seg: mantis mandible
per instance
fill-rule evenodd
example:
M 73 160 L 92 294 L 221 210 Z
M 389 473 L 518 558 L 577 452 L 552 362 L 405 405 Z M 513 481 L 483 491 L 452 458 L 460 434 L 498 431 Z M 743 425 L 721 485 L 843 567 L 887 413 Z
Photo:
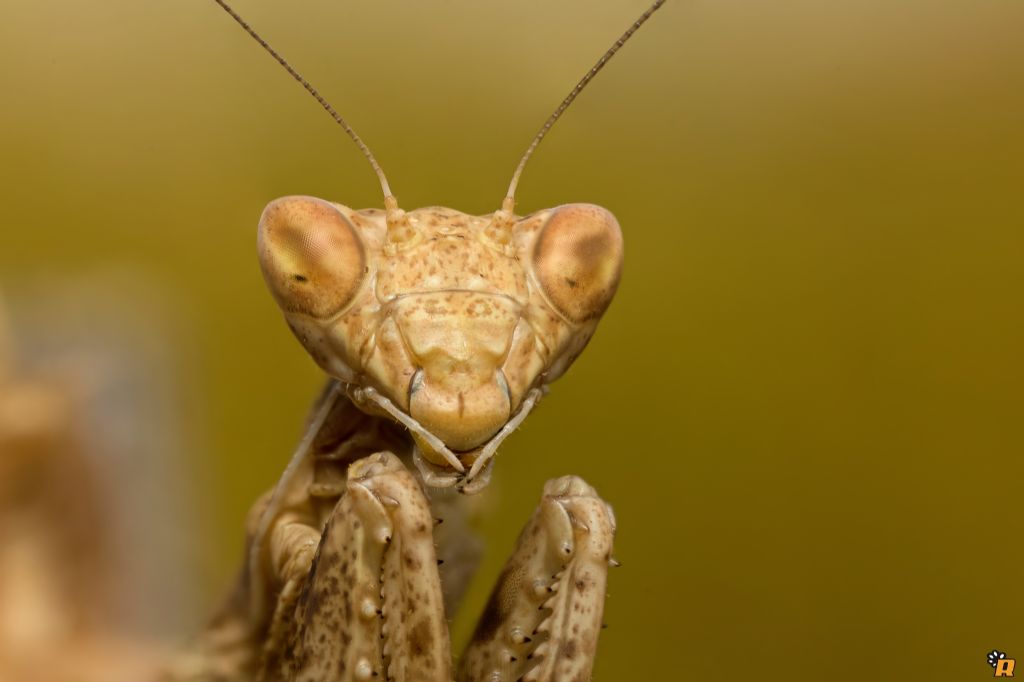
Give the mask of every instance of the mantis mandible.
M 622 266 L 622 235 L 614 215 L 597 205 L 569 204 L 520 216 L 515 213 L 515 190 L 527 161 L 550 128 L 594 76 L 665 0 L 658 0 L 642 14 L 584 76 L 544 124 L 516 168 L 501 207 L 491 215 L 474 216 L 441 206 L 402 211 L 376 158 L 352 128 L 312 86 L 223 0 L 214 0 L 319 102 L 360 148 L 380 181 L 385 208 L 360 210 L 309 196 L 288 196 L 269 203 L 258 224 L 258 254 L 264 277 L 291 330 L 330 379 L 313 409 L 305 434 L 275 488 L 253 505 L 247 526 L 248 552 L 237 587 L 188 657 L 172 673 L 177 679 L 236 680 L 451 680 L 453 675 L 446 613 L 453 611 L 479 555 L 458 511 L 462 496 L 483 490 L 491 477 L 498 448 L 584 349 L 616 290 Z M 582 478 L 567 476 L 549 481 L 500 578 L 455 674 L 458 680 L 589 680 L 600 630 L 615 526 L 612 510 Z

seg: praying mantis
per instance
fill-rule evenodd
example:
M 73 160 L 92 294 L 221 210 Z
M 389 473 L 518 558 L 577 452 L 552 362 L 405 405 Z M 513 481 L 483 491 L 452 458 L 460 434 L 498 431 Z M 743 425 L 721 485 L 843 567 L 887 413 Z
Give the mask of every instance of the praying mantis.
M 276 486 L 253 506 L 247 522 L 247 555 L 235 590 L 190 651 L 167 674 L 177 680 L 490 680 L 588 680 L 594 665 L 615 530 L 613 510 L 588 483 L 572 475 L 549 481 L 495 587 L 469 645 L 453 671 L 447 615 L 453 611 L 480 555 L 459 510 L 464 497 L 484 490 L 492 475 L 498 449 L 584 349 L 616 290 L 622 269 L 622 234 L 614 215 L 597 205 L 568 204 L 520 216 L 515 213 L 515 190 L 527 161 L 550 128 L 594 76 L 665 0 L 656 0 L 584 76 L 544 124 L 516 168 L 501 207 L 491 215 L 473 216 L 443 206 L 401 210 L 381 167 L 360 137 L 320 94 L 223 0 L 214 0 L 318 101 L 361 149 L 380 181 L 384 209 L 355 209 L 318 198 L 294 195 L 270 202 L 258 223 L 258 252 L 264 279 L 295 336 L 330 379 L 314 406 L 302 440 Z

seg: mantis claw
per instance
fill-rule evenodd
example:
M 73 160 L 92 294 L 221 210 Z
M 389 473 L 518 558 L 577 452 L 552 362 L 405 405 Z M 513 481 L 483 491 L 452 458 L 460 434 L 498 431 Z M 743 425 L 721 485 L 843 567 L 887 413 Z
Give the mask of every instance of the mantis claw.
M 346 490 L 327 522 L 314 561 L 302 583 L 293 589 L 294 598 L 280 602 L 263 656 L 261 680 L 360 680 L 378 677 L 400 681 L 447 682 L 450 678 L 449 638 L 433 540 L 433 521 L 428 503 L 417 482 L 394 455 L 384 452 L 356 461 L 349 468 Z
M 568 476 L 547 482 L 540 504 L 521 534 L 518 546 L 502 572 L 471 641 L 461 659 L 458 681 L 508 680 L 547 681 L 575 679 L 589 679 L 601 627 L 607 575 L 615 527 L 610 507 L 580 477 Z

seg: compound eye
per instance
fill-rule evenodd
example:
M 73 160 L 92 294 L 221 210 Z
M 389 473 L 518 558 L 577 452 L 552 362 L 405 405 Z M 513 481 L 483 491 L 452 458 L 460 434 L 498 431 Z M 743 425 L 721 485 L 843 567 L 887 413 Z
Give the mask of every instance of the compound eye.
M 264 277 L 276 300 L 283 310 L 322 319 L 333 316 L 342 311 L 354 298 L 365 275 L 366 256 L 363 245 L 352 223 L 332 203 L 312 197 L 293 196 L 274 200 L 264 210 L 258 227 L 258 252 Z
M 623 251 L 621 230 L 615 217 L 605 209 L 591 204 L 570 204 L 555 209 L 538 235 L 532 258 L 535 273 L 548 300 L 569 320 L 579 323 L 600 317 L 610 302 L 617 288 L 621 272 Z

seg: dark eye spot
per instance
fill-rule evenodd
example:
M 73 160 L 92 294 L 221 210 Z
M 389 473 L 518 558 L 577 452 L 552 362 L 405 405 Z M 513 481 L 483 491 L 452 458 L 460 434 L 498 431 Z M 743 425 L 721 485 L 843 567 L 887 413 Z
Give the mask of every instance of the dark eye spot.
M 305 276 L 300 274 L 296 274 L 292 276 L 294 280 L 299 282 L 303 282 L 303 283 L 308 281 L 308 278 Z

